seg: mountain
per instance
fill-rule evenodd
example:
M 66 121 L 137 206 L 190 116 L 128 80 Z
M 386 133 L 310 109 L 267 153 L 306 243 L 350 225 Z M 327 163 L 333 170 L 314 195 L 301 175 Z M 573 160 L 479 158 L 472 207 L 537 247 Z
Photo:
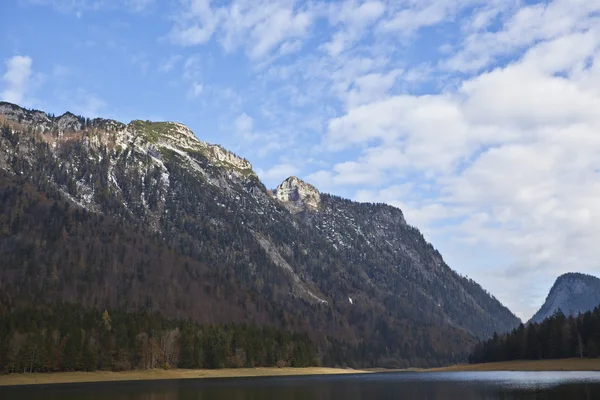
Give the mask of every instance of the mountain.
M 271 191 L 263 185 L 247 160 L 217 145 L 201 142 L 184 124 L 135 120 L 128 124 L 106 119 L 89 119 L 67 113 L 58 117 L 0 102 L 0 208 L 0 293 L 0 309 L 6 312 L 22 305 L 59 301 L 77 303 L 89 308 L 118 308 L 126 311 L 151 310 L 170 316 L 211 324 L 248 323 L 306 332 L 326 350 L 335 353 L 337 362 L 363 366 L 386 365 L 434 365 L 465 360 L 471 346 L 479 339 L 514 328 L 521 321 L 474 281 L 456 274 L 417 229 L 407 224 L 401 210 L 384 204 L 358 203 L 325 193 L 293 176 Z
M 600 304 L 600 279 L 594 276 L 578 273 L 567 273 L 558 277 L 551 289 L 544 303 L 538 312 L 531 318 L 530 322 L 535 322 L 539 323 L 553 314 L 560 309 L 567 316 L 585 312 L 593 309 Z

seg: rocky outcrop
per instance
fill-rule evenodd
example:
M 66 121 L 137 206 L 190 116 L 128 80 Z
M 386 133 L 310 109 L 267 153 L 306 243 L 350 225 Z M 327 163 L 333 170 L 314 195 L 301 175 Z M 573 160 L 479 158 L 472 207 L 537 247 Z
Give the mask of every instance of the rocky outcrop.
M 193 152 L 200 152 L 218 166 L 234 167 L 233 169 L 251 172 L 252 168 L 251 164 L 246 160 L 225 149 L 220 146 L 200 141 L 192 131 L 186 126 L 180 123 L 172 122 L 157 122 L 134 120 L 128 126 L 127 132 L 132 132 L 134 137 L 141 137 L 154 146 L 168 148 L 176 151 Z
M 58 117 L 57 124 L 59 131 L 60 132 L 77 131 L 83 129 L 83 125 L 80 118 L 71 113 L 68 112 Z
M 209 150 L 210 149 L 209 153 L 217 162 L 222 163 L 228 164 L 238 169 L 245 170 L 251 170 L 252 167 L 249 161 L 240 157 L 229 151 L 224 149 L 220 146 L 216 145 L 208 145 Z
M 20 123 L 25 126 L 32 126 L 42 132 L 51 129 L 53 125 L 53 120 L 44 112 L 36 110 L 28 110 L 7 102 L 0 102 L 0 115 L 12 122 Z
M 321 203 L 321 197 L 319 191 L 313 186 L 305 182 L 294 176 L 291 176 L 282 182 L 273 192 L 275 197 L 290 209 L 294 211 L 312 210 L 313 211 L 318 209 Z

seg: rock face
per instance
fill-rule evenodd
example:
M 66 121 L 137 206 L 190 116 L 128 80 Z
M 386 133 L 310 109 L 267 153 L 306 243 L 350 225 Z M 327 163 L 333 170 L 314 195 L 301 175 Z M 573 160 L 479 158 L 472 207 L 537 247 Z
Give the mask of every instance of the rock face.
M 576 315 L 591 310 L 600 305 L 600 279 L 594 276 L 577 273 L 567 273 L 557 278 L 548 295 L 545 302 L 538 312 L 531 318 L 530 322 L 540 322 L 552 315 L 560 309 L 566 316 L 571 315 Z
M 317 211 L 321 203 L 321 199 L 319 191 L 313 186 L 301 180 L 294 176 L 291 176 L 282 182 L 273 192 L 276 198 L 288 206 L 291 210 L 296 211 L 308 210 Z
M 357 203 L 324 193 L 295 177 L 288 178 L 272 192 L 263 185 L 246 160 L 218 146 L 201 142 L 184 124 L 135 120 L 128 124 L 102 119 L 89 119 L 69 114 L 57 117 L 0 102 L 0 169 L 5 176 L 0 187 L 0 293 L 23 302 L 64 301 L 100 308 L 151 309 L 172 315 L 222 323 L 230 321 L 265 324 L 308 332 L 323 343 L 353 345 L 356 350 L 339 350 L 345 358 L 338 361 L 356 366 L 423 366 L 464 361 L 475 340 L 516 327 L 520 320 L 473 281 L 456 274 L 417 229 L 407 224 L 401 210 L 384 204 Z M 202 302 L 194 302 L 196 291 Z M 40 200 L 35 208 L 32 199 Z
M 85 122 L 86 121 L 82 122 L 80 118 L 71 113 L 66 113 L 60 116 L 56 122 L 59 132 L 62 133 L 72 131 L 78 131 L 82 129 Z
M 4 102 L 0 102 L 0 114 L 9 120 L 19 123 L 26 126 L 35 126 L 35 128 L 42 131 L 49 130 L 53 123 L 50 117 L 45 113 L 41 111 L 25 109 L 13 104 Z

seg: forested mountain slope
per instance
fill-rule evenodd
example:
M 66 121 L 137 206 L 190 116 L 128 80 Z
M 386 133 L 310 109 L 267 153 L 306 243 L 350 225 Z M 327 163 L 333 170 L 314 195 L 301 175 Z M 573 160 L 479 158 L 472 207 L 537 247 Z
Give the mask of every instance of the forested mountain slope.
M 93 308 L 116 307 L 131 311 L 151 309 L 169 316 L 188 317 L 207 323 L 247 322 L 307 332 L 318 342 L 361 348 L 360 356 L 353 357 L 360 365 L 430 365 L 463 360 L 476 339 L 515 328 L 519 319 L 475 283 L 455 273 L 415 227 L 408 226 L 400 210 L 383 204 L 362 204 L 319 193 L 317 189 L 292 176 L 271 192 L 260 182 L 248 161 L 218 146 L 203 143 L 184 125 L 167 122 L 134 121 L 127 125 L 111 120 L 82 118 L 69 113 L 57 117 L 0 102 L 0 167 L 3 171 L 0 193 L 0 260 L 0 287 L 7 298 L 7 309 L 41 300 L 77 302 Z

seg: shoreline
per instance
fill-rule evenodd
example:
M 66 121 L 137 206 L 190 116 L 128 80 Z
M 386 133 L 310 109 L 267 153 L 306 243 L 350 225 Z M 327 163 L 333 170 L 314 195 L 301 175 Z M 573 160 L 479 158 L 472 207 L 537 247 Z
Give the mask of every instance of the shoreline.
M 341 375 L 370 373 L 369 371 L 348 369 L 314 367 L 302 368 L 268 368 L 242 368 L 238 369 L 196 370 L 178 369 L 166 370 L 162 369 L 146 370 L 137 370 L 118 372 L 106 371 L 80 372 L 18 373 L 6 375 L 0 375 L 0 387 L 83 383 L 122 382 L 167 380 L 192 379 L 239 378 L 264 377 L 281 377 L 327 375 Z
M 596 371 L 600 371 L 600 358 L 592 359 L 569 358 L 569 359 L 528 360 L 522 360 L 499 362 L 476 364 L 460 364 L 451 366 L 426 369 L 421 370 L 421 372 L 464 372 L 507 371 Z
M 444 372 L 470 372 L 529 371 L 600 371 L 600 358 L 596 359 L 523 360 L 478 364 L 461 364 L 444 367 L 428 368 L 387 369 L 375 368 L 362 370 L 318 367 L 298 368 L 281 368 L 271 367 L 207 370 L 171 369 L 137 370 L 118 372 L 106 371 L 80 372 L 18 373 L 0 376 L 0 387 L 9 387 L 62 384 L 95 383 L 149 381 L 192 379 L 209 379 L 269 377 L 317 376 L 359 374 L 398 373 L 416 372 L 421 373 Z

